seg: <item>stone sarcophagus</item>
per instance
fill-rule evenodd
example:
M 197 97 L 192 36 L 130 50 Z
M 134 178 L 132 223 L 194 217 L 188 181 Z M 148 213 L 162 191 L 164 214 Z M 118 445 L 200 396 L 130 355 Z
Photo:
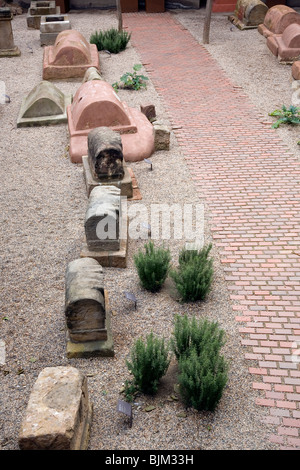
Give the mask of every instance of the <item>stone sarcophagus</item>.
M 68 105 L 72 102 L 72 95 L 65 95 L 53 84 L 47 81 L 42 81 L 37 85 L 36 85 L 22 102 L 17 121 L 17 127 L 47 125 L 65 123 L 67 122 L 67 114 L 66 110 Z
M 73 367 L 57 366 L 59 367 L 46 367 L 40 373 L 33 387 L 22 424 L 19 439 L 19 446 L 21 450 L 87 450 L 88 446 L 92 416 L 92 406 L 89 401 L 87 382 L 86 377 L 80 371 Z
M 51 15 L 60 14 L 60 7 L 56 7 L 56 1 L 54 0 L 46 1 L 48 0 L 42 1 L 34 1 L 36 0 L 30 2 L 30 7 L 27 14 L 27 27 L 30 29 L 40 29 L 41 17 L 45 15 Z
M 68 334 L 67 351 L 68 357 L 82 357 L 96 355 L 109 356 L 113 356 L 113 344 L 110 323 L 110 312 L 107 292 L 104 287 L 104 279 L 102 266 L 95 259 L 86 257 L 70 262 L 66 271 L 65 314 Z
M 111 85 L 102 80 L 90 80 L 81 84 L 75 95 L 72 103 L 67 109 L 70 140 L 69 152 L 72 163 L 82 163 L 82 157 L 88 154 L 88 135 L 93 128 L 102 127 L 108 127 L 121 135 L 123 150 L 123 154 L 125 161 L 138 161 L 149 157 L 154 151 L 154 134 L 153 127 L 144 114 L 139 110 L 134 108 L 130 108 L 126 103 L 121 101 Z
M 75 30 L 70 29 L 60 32 L 57 36 L 54 45 L 46 46 L 44 50 L 43 65 L 43 80 L 49 80 L 53 79 L 60 80 L 74 78 L 83 78 L 87 69 L 94 66 L 98 71 L 100 69 L 99 54 L 95 44 L 89 44 L 82 34 Z
M 88 135 L 88 155 L 82 157 L 84 175 L 88 197 L 94 187 L 101 185 L 112 185 L 121 189 L 121 195 L 130 198 L 133 196 L 133 187 L 132 180 L 123 157 L 123 149 L 122 140 L 120 134 L 107 127 L 99 127 L 92 130 Z
M 282 4 L 272 6 L 267 12 L 265 16 L 264 21 L 258 27 L 258 32 L 267 38 L 272 35 L 282 35 L 285 29 L 291 24 L 295 23 L 300 24 L 300 14 L 290 7 L 286 5 Z
M 256 28 L 263 22 L 268 9 L 265 3 L 260 0 L 238 0 L 236 6 L 235 10 L 233 15 L 229 16 L 229 20 L 236 26 L 241 30 L 245 29 Z
M 13 18 L 10 8 L 6 7 L 2 7 L 4 8 L 0 8 L 0 57 L 9 57 L 20 56 L 21 52 L 14 42 L 12 27 L 11 22 Z
M 102 186 L 100 185 L 92 190 L 89 199 L 88 207 L 86 212 L 85 223 L 85 230 L 87 245 L 90 251 L 116 251 L 120 249 L 121 223 L 122 219 L 121 212 L 121 204 L 120 189 L 113 186 Z
M 294 23 L 286 27 L 282 35 L 272 35 L 267 38 L 267 45 L 271 52 L 276 56 L 281 63 L 286 63 L 290 64 L 294 62 L 299 60 L 300 56 L 300 24 Z
M 65 30 L 71 29 L 71 25 L 69 20 L 69 16 L 65 14 L 65 15 L 59 14 L 61 15 L 45 15 L 41 17 L 40 26 L 40 41 L 41 45 L 53 45 L 59 33 Z
M 112 185 L 100 185 L 93 188 L 90 194 L 85 217 L 85 233 L 86 243 L 80 255 L 82 257 L 88 257 L 93 258 L 99 262 L 102 266 L 111 267 L 126 267 L 127 249 L 127 211 L 123 209 L 123 202 L 120 189 Z

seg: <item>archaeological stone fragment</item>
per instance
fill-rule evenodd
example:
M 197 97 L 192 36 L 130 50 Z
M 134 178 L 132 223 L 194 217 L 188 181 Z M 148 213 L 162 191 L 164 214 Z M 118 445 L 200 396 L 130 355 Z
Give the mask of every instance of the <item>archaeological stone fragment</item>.
M 92 406 L 89 400 L 87 384 L 87 379 L 80 371 L 73 367 L 57 366 L 59 367 L 47 367 L 41 371 L 33 387 L 22 423 L 18 442 L 21 450 L 86 450 L 88 446 L 92 415 Z
M 121 217 L 121 204 L 120 189 L 113 186 L 103 186 L 94 187 L 90 195 L 85 220 L 85 230 L 87 245 L 90 251 L 115 251 L 120 249 Z
M 247 29 L 256 28 L 263 22 L 267 12 L 268 8 L 266 4 L 260 0 L 237 0 L 236 7 L 233 15 L 231 15 L 227 18 L 241 30 Z
M 43 79 L 45 80 L 58 79 L 56 80 L 73 78 L 82 79 L 87 69 L 92 66 L 99 70 L 100 69 L 99 54 L 95 44 L 91 44 L 83 37 L 81 33 L 75 30 L 70 29 L 60 32 L 57 36 L 54 45 L 45 46 L 43 60 Z
M 67 114 L 66 110 L 68 105 L 72 102 L 72 95 L 65 95 L 53 84 L 44 80 L 34 87 L 28 95 L 23 99 L 17 121 L 17 127 L 47 125 L 65 123 L 67 122 Z
M 95 259 L 87 257 L 77 259 L 69 263 L 66 272 L 65 309 L 65 314 L 68 334 L 67 349 L 68 357 L 82 357 L 96 355 L 113 356 L 113 344 L 110 323 L 110 311 L 109 307 L 108 294 L 104 286 L 104 281 L 103 268 Z
M 0 57 L 9 57 L 20 56 L 21 52 L 14 42 L 12 27 L 11 22 L 13 18 L 12 12 L 11 12 L 10 8 L 6 7 L 2 7 L 0 10 Z

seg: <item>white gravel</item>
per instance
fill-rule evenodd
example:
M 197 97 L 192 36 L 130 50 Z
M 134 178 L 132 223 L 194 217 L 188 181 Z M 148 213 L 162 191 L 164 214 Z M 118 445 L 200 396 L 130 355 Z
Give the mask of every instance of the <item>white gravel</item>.
M 16 121 L 22 100 L 42 78 L 42 62 L 43 50 L 39 42 L 39 31 L 27 30 L 25 13 L 13 19 L 14 42 L 21 49 L 21 57 L 1 59 L 1 76 L 12 102 L 0 106 L 1 194 L 1 235 L 0 340 L 5 340 L 6 356 L 5 364 L 0 367 L 1 384 L 0 393 L 0 450 L 18 450 L 18 435 L 32 387 L 43 367 L 69 365 L 81 369 L 88 377 L 88 387 L 94 410 L 89 449 L 215 450 L 226 449 L 242 450 L 277 449 L 266 440 L 273 428 L 261 422 L 269 411 L 254 404 L 260 393 L 252 389 L 253 378 L 248 372 L 249 362 L 244 359 L 246 348 L 241 347 L 239 334 L 217 253 L 213 248 L 215 274 L 212 291 L 205 302 L 186 305 L 179 304 L 174 297 L 169 281 L 158 294 L 151 294 L 141 289 L 133 263 L 133 255 L 145 241 L 129 240 L 128 265 L 126 269 L 105 269 L 105 281 L 113 312 L 112 322 L 115 351 L 115 358 L 67 359 L 66 354 L 64 307 L 64 277 L 67 263 L 79 256 L 84 239 L 84 219 L 87 201 L 81 165 L 71 164 L 67 153 L 68 139 L 67 125 L 16 129 Z M 172 364 L 155 398 L 140 395 L 134 405 L 133 428 L 115 409 L 123 383 L 129 376 L 125 361 L 135 339 L 150 332 L 170 338 L 175 314 L 184 312 L 218 321 L 228 337 L 224 353 L 230 364 L 229 381 L 217 410 L 213 413 L 186 410 L 181 402 L 170 399 L 176 379 L 176 365 Z M 237 85 L 241 85 L 262 114 L 272 123 L 267 113 L 283 104 L 290 104 L 291 92 L 290 67 L 279 64 L 266 48 L 265 40 L 256 30 L 240 31 L 229 23 L 226 14 L 214 14 L 207 48 Z M 149 210 L 152 203 L 200 203 L 176 140 L 172 133 L 170 150 L 157 152 L 152 157 L 153 171 L 143 162 L 130 164 L 136 175 L 143 199 L 128 205 L 143 204 Z M 111 11 L 69 12 L 72 28 L 78 30 L 88 39 L 93 31 L 117 26 L 116 13 Z M 125 51 L 115 56 L 100 52 L 101 73 L 104 80 L 112 84 L 141 59 L 130 44 Z M 141 104 L 154 104 L 159 121 L 168 124 L 166 113 L 150 80 L 147 89 L 137 92 L 121 90 L 118 95 L 131 106 L 139 108 Z M 201 42 L 204 11 L 177 10 L 172 12 Z M 291 151 L 297 151 L 298 130 L 278 129 Z M 184 241 L 172 239 L 166 242 L 171 250 L 174 264 Z M 64 82 L 55 83 L 65 93 L 75 93 L 81 82 Z M 136 312 L 132 303 L 125 298 L 124 291 L 133 292 L 139 301 Z M 147 404 L 155 404 L 155 409 L 149 413 L 143 411 Z M 210 241 L 210 233 L 205 223 L 206 242 Z M 176 416 L 185 410 L 186 418 Z

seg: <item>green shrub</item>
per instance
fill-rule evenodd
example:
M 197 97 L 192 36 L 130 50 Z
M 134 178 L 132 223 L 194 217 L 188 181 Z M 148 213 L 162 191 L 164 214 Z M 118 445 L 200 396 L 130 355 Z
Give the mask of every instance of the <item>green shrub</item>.
M 220 329 L 217 322 L 211 322 L 206 319 L 201 319 L 197 320 L 194 316 L 189 321 L 187 315 L 181 316 L 176 314 L 175 318 L 175 322 L 173 334 L 172 347 L 176 357 L 178 359 L 189 354 L 190 349 L 194 348 L 199 356 L 202 354 L 202 351 L 210 351 L 212 355 L 218 355 L 222 347 L 225 343 L 225 334 L 224 330 Z
M 131 37 L 131 33 L 124 31 L 119 31 L 114 28 L 104 31 L 94 32 L 90 37 L 90 43 L 97 46 L 98 51 L 106 50 L 112 53 L 116 54 L 125 49 Z
M 222 395 L 223 390 L 227 382 L 227 373 L 228 367 L 224 359 L 220 354 L 220 350 L 225 343 L 224 334 L 224 330 L 220 329 L 217 322 L 211 322 L 206 319 L 201 319 L 197 320 L 194 316 L 190 321 L 186 315 L 182 316 L 177 315 L 175 318 L 175 324 L 173 335 L 172 348 L 178 361 L 179 369 L 179 375 L 178 380 L 180 393 L 184 402 L 187 406 L 191 406 L 198 410 L 208 410 L 213 411 L 217 405 Z
M 116 92 L 120 87 L 128 89 L 131 89 L 138 90 L 142 88 L 147 88 L 146 83 L 145 81 L 149 78 L 143 75 L 138 75 L 137 72 L 141 69 L 142 65 L 140 64 L 135 64 L 133 67 L 133 72 L 127 72 L 121 76 L 120 81 L 121 82 L 116 82 L 112 84 L 112 85 Z
M 186 406 L 191 406 L 199 411 L 202 410 L 214 411 L 222 396 L 223 390 L 227 382 L 227 365 L 223 357 L 212 353 L 211 349 L 205 347 L 200 356 L 197 353 L 196 348 L 192 347 L 188 354 L 179 359 L 179 376 L 178 378 L 180 394 Z
M 180 295 L 182 301 L 187 302 L 191 301 L 204 300 L 210 289 L 213 275 L 212 259 L 208 257 L 212 244 L 199 250 L 189 250 L 185 248 L 179 253 L 179 266 L 177 270 L 172 270 L 170 274 Z
M 141 284 L 144 288 L 152 292 L 155 292 L 159 290 L 163 284 L 168 274 L 171 259 L 170 250 L 162 247 L 155 247 L 151 240 L 149 243 L 144 245 L 145 249 L 145 254 L 140 250 L 134 257 L 134 261 Z
M 161 339 L 154 336 L 152 331 L 146 338 L 146 345 L 141 338 L 137 339 L 131 351 L 131 361 L 126 360 L 126 363 L 129 370 L 133 374 L 134 380 L 134 385 L 136 389 L 146 394 L 154 395 L 157 391 L 160 378 L 166 373 L 170 362 L 169 353 L 169 349 L 165 342 L 164 338 Z

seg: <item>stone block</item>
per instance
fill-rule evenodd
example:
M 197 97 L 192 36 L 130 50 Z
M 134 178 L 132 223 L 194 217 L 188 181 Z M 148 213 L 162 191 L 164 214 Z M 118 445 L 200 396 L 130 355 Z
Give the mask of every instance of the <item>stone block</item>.
M 47 15 L 60 15 L 60 7 L 56 5 L 56 1 L 32 1 L 29 9 L 27 13 L 27 27 L 30 29 L 40 29 L 41 17 Z
M 2 7 L 4 8 L 0 8 L 0 57 L 9 57 L 20 56 L 21 53 L 18 47 L 14 43 L 13 33 L 12 28 L 11 21 L 13 17 L 10 8 L 6 7 Z
M 67 122 L 67 117 L 66 108 L 72 101 L 72 95 L 65 95 L 53 84 L 47 81 L 42 81 L 37 85 L 35 86 L 27 96 L 23 99 L 17 121 L 17 127 L 47 125 L 58 124 Z
M 107 330 L 105 324 L 104 278 L 102 266 L 96 260 L 89 258 L 80 258 L 69 263 L 66 272 L 65 312 L 66 321 L 70 340 L 75 343 L 89 341 L 107 340 Z
M 87 69 L 83 78 L 83 82 L 81 83 L 84 83 L 91 80 L 102 80 L 102 78 L 98 70 L 94 67 L 91 67 Z
M 62 367 L 48 367 L 42 370 L 37 379 L 33 387 L 21 428 L 19 439 L 19 446 L 21 450 L 87 450 L 88 444 L 92 415 L 92 406 L 89 401 L 87 382 L 86 377 L 74 367 Z
M 68 15 L 47 15 L 41 17 L 40 26 L 40 41 L 41 45 L 54 45 L 57 35 L 62 31 L 71 29 L 71 26 Z
M 125 268 L 127 264 L 128 232 L 128 220 L 126 208 L 123 207 L 124 202 L 120 196 L 120 189 L 113 186 L 105 186 L 101 185 L 93 189 L 90 195 L 88 207 L 86 213 L 85 224 L 86 240 L 80 253 L 80 257 L 84 258 L 88 257 L 96 260 L 104 267 L 114 267 Z M 112 240 L 106 239 L 111 234 Z M 104 210 L 100 208 L 103 206 Z
M 116 251 L 120 249 L 121 221 L 121 194 L 120 189 L 114 186 L 101 186 L 96 187 L 91 191 L 85 218 L 85 230 L 87 245 L 90 251 Z
M 154 141 L 155 149 L 156 151 L 163 150 L 169 150 L 170 142 L 170 131 L 168 127 L 158 122 L 154 122 L 153 124 L 154 130 Z
M 47 1 L 48 0 L 43 1 L 37 0 L 32 0 L 30 4 L 29 13 L 33 16 L 38 16 L 56 14 L 56 4 L 55 0 L 51 0 Z

